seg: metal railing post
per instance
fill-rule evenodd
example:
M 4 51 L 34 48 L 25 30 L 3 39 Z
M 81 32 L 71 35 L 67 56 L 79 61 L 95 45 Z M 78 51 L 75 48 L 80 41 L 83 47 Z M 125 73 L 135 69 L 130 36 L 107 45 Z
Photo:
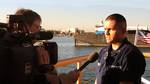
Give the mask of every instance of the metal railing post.
M 79 76 L 79 77 L 76 84 L 81 84 L 81 76 Z M 78 63 L 75 65 L 77 65 L 77 69 L 79 69 L 80 65 L 80 62 L 76 62 Z

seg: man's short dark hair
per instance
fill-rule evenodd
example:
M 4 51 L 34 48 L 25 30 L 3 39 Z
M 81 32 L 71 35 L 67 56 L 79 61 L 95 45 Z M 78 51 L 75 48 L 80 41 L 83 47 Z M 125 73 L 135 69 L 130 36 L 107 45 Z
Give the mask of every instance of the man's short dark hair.
M 118 26 L 121 28 L 125 29 L 126 32 L 126 29 L 127 25 L 125 17 L 123 15 L 119 14 L 115 13 L 117 14 L 112 14 L 108 16 L 105 20 L 115 20 Z

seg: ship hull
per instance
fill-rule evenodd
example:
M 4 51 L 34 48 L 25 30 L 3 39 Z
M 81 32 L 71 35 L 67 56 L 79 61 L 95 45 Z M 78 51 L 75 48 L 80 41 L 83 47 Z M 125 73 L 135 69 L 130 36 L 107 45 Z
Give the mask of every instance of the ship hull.
M 88 32 L 80 34 L 75 34 L 74 38 L 75 40 L 75 46 L 107 46 L 108 44 L 106 42 L 104 34 L 98 35 L 94 34 L 96 33 L 91 32 Z M 139 40 L 138 40 L 136 44 L 137 47 L 150 47 L 150 44 L 147 44 Z M 130 42 L 134 44 L 135 36 L 135 34 L 127 34 L 127 37 Z

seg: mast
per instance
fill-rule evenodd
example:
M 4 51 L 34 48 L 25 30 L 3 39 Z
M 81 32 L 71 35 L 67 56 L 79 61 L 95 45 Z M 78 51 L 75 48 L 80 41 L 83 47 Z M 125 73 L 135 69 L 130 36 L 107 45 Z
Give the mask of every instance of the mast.
M 138 32 L 138 28 L 139 24 L 138 23 L 136 30 L 134 42 L 135 47 L 137 44 Z

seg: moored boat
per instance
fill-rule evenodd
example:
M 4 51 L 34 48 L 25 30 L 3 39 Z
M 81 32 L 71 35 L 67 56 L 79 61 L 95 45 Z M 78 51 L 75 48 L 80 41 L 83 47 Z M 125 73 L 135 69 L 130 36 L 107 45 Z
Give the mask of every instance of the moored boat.
M 101 31 L 100 29 L 96 29 L 96 32 L 86 32 L 77 34 L 76 33 L 74 37 L 75 41 L 75 46 L 105 46 L 109 44 L 106 44 L 104 33 L 104 31 L 102 28 Z M 141 40 L 143 39 L 138 35 L 136 35 L 137 27 L 128 27 L 127 30 L 128 28 L 127 33 L 127 37 L 130 42 L 134 44 L 135 44 L 135 40 L 137 40 L 136 45 L 138 47 L 150 47 L 150 44 L 147 43 Z M 148 41 L 150 36 L 150 32 L 146 27 L 142 28 L 144 27 L 142 27 L 138 28 L 138 29 L 143 32 L 148 34 L 149 32 L 149 34 Z M 97 28 L 98 28 L 102 27 L 101 28 L 103 27 L 101 26 L 97 26 Z M 98 30 L 99 30 L 100 30 L 99 32 Z M 135 39 L 136 38 L 138 39 Z

